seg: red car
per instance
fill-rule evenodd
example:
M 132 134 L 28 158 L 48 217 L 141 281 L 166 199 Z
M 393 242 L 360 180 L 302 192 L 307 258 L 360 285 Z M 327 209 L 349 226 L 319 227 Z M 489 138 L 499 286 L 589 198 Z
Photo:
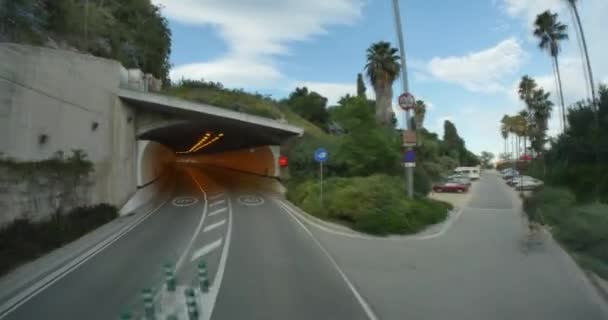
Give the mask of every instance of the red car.
M 440 193 L 443 192 L 455 192 L 460 193 L 467 192 L 469 188 L 466 184 L 459 183 L 454 181 L 447 181 L 433 185 L 433 191 Z

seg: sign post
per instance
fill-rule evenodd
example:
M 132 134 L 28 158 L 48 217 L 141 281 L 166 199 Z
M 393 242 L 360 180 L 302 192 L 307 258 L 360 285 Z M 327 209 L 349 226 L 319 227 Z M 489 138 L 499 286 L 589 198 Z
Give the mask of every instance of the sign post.
M 328 153 L 326 149 L 322 148 L 317 148 L 314 152 L 313 156 L 315 161 L 319 163 L 320 167 L 320 200 L 322 206 L 323 204 L 323 166 L 324 162 L 326 162 L 328 158 Z
M 399 96 L 398 101 L 399 106 L 405 111 L 405 115 L 404 119 L 407 130 L 404 130 L 403 137 L 403 146 L 407 148 L 404 157 L 406 184 L 407 195 L 409 198 L 413 198 L 413 168 L 415 167 L 414 152 L 412 147 L 416 145 L 416 134 L 410 127 L 410 121 L 409 112 L 415 108 L 416 101 L 413 95 L 407 92 L 405 92 Z M 412 157 L 411 161 L 406 160 L 407 157 Z

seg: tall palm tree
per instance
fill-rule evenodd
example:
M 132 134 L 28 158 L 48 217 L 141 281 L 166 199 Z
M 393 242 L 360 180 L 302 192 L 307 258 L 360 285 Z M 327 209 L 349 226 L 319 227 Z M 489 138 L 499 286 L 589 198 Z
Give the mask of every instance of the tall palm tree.
M 527 75 L 526 75 L 522 77 L 522 78 L 519 85 L 518 92 L 520 99 L 526 103 L 526 106 L 529 110 L 530 106 L 530 103 L 533 96 L 533 94 L 537 87 L 535 80 Z
M 577 4 L 578 0 L 567 0 L 568 3 L 575 17 L 575 23 L 577 27 L 579 32 L 577 34 L 580 38 L 580 42 L 582 46 L 581 50 L 585 58 L 584 62 L 587 70 L 589 84 L 590 86 L 593 104 L 595 107 L 597 102 L 592 70 L 591 66 L 585 34 L 583 29 L 581 19 L 578 10 Z
M 376 94 L 376 120 L 378 124 L 386 126 L 391 124 L 393 115 L 391 104 L 393 92 L 392 86 L 399 74 L 401 66 L 397 48 L 392 48 L 389 42 L 381 41 L 372 44 L 367 50 L 367 58 L 366 71 L 370 81 Z
M 551 115 L 553 104 L 550 99 L 550 93 L 546 92 L 541 88 L 534 91 L 531 101 L 531 120 L 533 124 L 531 128 L 531 146 L 535 152 L 540 153 L 543 151 L 546 140 L 546 133 L 548 129 L 548 121 Z
M 504 144 L 504 153 L 507 153 L 508 151 L 507 144 L 507 140 L 509 136 L 510 129 L 509 128 L 509 116 L 506 115 L 505 114 L 501 120 L 501 127 L 500 127 L 502 138 L 503 136 Z
M 560 42 L 568 39 L 567 26 L 558 21 L 558 14 L 547 10 L 537 16 L 535 23 L 534 34 L 539 40 L 539 46 L 541 50 L 545 50 L 549 53 L 553 60 L 553 64 L 557 79 L 558 87 L 557 89 L 559 94 L 561 107 L 561 115 L 564 127 L 564 129 L 567 125 L 564 99 L 563 95 L 562 84 L 558 56 L 560 52 Z
M 414 128 L 417 130 L 422 129 L 426 113 L 427 107 L 425 102 L 421 100 L 416 100 L 416 105 L 414 109 L 414 124 L 415 124 Z

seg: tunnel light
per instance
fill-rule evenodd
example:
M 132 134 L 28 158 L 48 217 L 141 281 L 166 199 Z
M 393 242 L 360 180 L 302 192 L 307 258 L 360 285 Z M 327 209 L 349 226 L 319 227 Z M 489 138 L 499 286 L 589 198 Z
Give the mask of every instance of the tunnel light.
M 212 144 L 223 137 L 225 133 L 221 133 L 217 134 L 214 138 L 212 133 L 207 132 L 190 148 L 186 151 L 176 152 L 176 154 L 187 154 L 191 153 L 196 152 Z

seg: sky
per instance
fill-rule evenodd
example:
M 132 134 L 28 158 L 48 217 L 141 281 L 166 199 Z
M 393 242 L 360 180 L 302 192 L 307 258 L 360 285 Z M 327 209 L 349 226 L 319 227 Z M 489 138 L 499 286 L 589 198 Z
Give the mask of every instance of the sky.
M 375 41 L 388 41 L 397 47 L 391 0 L 152 0 L 168 19 L 172 33 L 171 76 L 173 82 L 183 78 L 218 81 L 228 87 L 269 94 L 278 99 L 285 97 L 298 86 L 304 86 L 325 96 L 334 104 L 344 94 L 356 94 L 356 73 L 364 73 L 366 49 Z M 410 91 L 429 105 L 424 126 L 442 136 L 444 120 L 453 121 L 469 149 L 476 153 L 486 150 L 497 154 L 504 151 L 499 122 L 504 114 L 514 114 L 525 107 L 517 97 L 516 86 L 523 75 L 531 76 L 550 93 L 557 106 L 551 61 L 546 53 L 540 51 L 532 34 L 532 25 L 536 15 L 548 9 L 558 13 L 561 21 L 568 26 L 570 40 L 561 46 L 560 64 L 566 105 L 588 97 L 579 48 L 571 14 L 564 0 L 400 0 Z M 608 0 L 579 0 L 579 9 L 587 38 L 595 81 L 608 84 L 608 41 L 603 32 L 608 29 Z M 558 111 L 555 107 L 549 131 L 553 135 L 560 131 Z M 395 101 L 402 88 L 400 80 L 394 83 Z M 373 89 L 367 80 L 368 96 L 373 96 Z

